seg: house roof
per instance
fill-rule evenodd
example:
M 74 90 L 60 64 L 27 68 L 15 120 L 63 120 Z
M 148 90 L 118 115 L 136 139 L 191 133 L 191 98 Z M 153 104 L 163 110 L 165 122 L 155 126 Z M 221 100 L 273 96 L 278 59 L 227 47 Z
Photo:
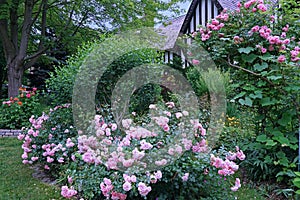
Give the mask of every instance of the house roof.
M 172 49 L 174 46 L 179 35 L 185 33 L 190 22 L 197 7 L 199 0 L 192 0 L 190 6 L 186 15 L 183 15 L 173 19 L 169 20 L 165 25 L 161 25 L 158 29 L 158 32 L 163 35 L 166 36 L 166 44 L 163 49 L 163 50 Z M 220 12 L 224 9 L 233 10 L 237 9 L 237 4 L 242 0 L 211 0 L 216 6 L 217 7 L 219 12 Z M 273 5 L 277 4 L 278 0 L 270 0 Z
M 240 0 L 217 0 L 213 1 L 217 4 L 221 4 L 220 5 L 223 9 L 227 8 L 229 10 L 235 10 L 237 7 L 238 2 L 242 1 Z M 275 4 L 279 1 L 277 0 L 270 0 L 272 4 Z
M 165 40 L 166 44 L 162 50 L 165 50 L 173 48 L 177 39 L 179 36 L 181 28 L 186 17 L 186 15 L 183 15 L 176 18 L 172 19 L 165 23 L 167 25 L 161 25 L 157 30 L 158 33 L 166 37 L 167 38 Z

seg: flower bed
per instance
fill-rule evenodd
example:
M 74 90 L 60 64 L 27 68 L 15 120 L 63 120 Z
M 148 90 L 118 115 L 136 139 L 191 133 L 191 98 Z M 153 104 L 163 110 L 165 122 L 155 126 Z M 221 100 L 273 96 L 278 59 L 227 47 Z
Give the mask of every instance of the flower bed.
M 240 180 L 234 176 L 238 168 L 236 161 L 245 159 L 243 152 L 237 147 L 235 152 L 228 152 L 223 148 L 216 150 L 210 150 L 206 140 L 209 136 L 197 119 L 191 119 L 188 112 L 177 109 L 172 101 L 164 105 L 150 105 L 150 112 L 148 116 L 142 119 L 133 115 L 129 118 L 125 119 L 118 125 L 106 116 L 96 115 L 87 131 L 77 130 L 73 124 L 70 104 L 56 107 L 47 114 L 43 115 L 36 119 L 32 117 L 30 121 L 32 125 L 25 134 L 21 134 L 17 137 L 24 142 L 22 146 L 24 152 L 22 156 L 24 165 L 38 163 L 43 165 L 45 170 L 55 176 L 62 185 L 61 194 L 68 199 L 75 196 L 91 199 L 105 198 L 116 199 L 141 199 L 145 198 L 156 199 L 214 197 L 221 199 L 233 196 L 235 191 L 241 187 Z

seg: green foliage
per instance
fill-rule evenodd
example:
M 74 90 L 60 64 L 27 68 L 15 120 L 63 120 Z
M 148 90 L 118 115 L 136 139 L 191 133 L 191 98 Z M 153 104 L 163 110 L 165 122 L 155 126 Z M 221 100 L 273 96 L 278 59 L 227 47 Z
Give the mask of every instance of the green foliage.
M 297 189 L 296 194 L 299 195 L 300 195 L 300 172 L 295 172 L 296 178 L 295 177 L 293 181 L 292 181 L 294 185 Z
M 30 126 L 29 119 L 32 115 L 40 115 L 42 112 L 44 107 L 40 104 L 38 96 L 35 91 L 27 91 L 23 89 L 20 90 L 20 95 L 14 98 L 12 98 L 4 100 L 0 106 L 0 129 L 20 129 L 23 127 L 27 127 L 29 124 Z
M 99 81 L 96 94 L 96 104 L 100 107 L 103 105 L 110 105 L 112 93 L 118 81 L 125 73 L 134 68 L 148 63 L 156 63 L 160 62 L 159 55 L 155 50 L 147 49 L 130 52 L 118 58 L 111 63 Z M 55 72 L 50 74 L 50 78 L 46 81 L 47 85 L 47 89 L 51 92 L 49 96 L 53 105 L 59 105 L 65 103 L 70 103 L 72 100 L 73 89 L 75 80 L 78 72 L 81 66 L 91 51 L 101 43 L 99 41 L 94 43 L 88 43 L 79 48 L 79 50 L 77 54 L 69 58 L 67 65 L 55 69 Z M 136 88 L 136 91 L 132 91 L 133 95 L 131 99 L 130 108 L 131 111 L 140 112 L 147 110 L 149 105 L 155 102 L 160 98 L 161 90 L 158 85 L 147 84 L 141 88 Z
M 245 165 L 254 179 L 269 179 L 271 178 L 290 183 L 291 173 L 296 167 L 297 158 L 298 138 L 297 136 L 300 117 L 299 101 L 300 99 L 300 73 L 299 62 L 296 57 L 291 56 L 291 52 L 299 47 L 299 36 L 296 32 L 300 30 L 299 24 L 295 23 L 288 25 L 284 18 L 277 22 L 272 19 L 271 13 L 258 10 L 254 13 L 251 9 L 257 5 L 255 2 L 249 9 L 245 9 L 242 5 L 240 12 L 231 13 L 222 13 L 221 16 L 229 15 L 228 20 L 219 19 L 219 23 L 223 23 L 225 27 L 222 27 L 217 30 L 212 30 L 207 40 L 203 39 L 203 34 L 207 34 L 207 27 L 202 29 L 196 38 L 197 42 L 207 50 L 219 68 L 230 73 L 232 82 L 231 87 L 233 90 L 228 96 L 229 100 L 239 106 L 238 110 L 250 109 L 254 124 L 251 130 L 255 132 L 256 138 L 250 137 L 245 141 L 245 145 L 241 145 L 243 149 L 247 152 L 248 157 Z M 285 42 L 277 43 L 273 44 L 268 37 L 259 32 L 269 28 L 270 31 L 269 36 L 273 37 L 278 35 L 278 39 Z M 276 13 L 277 16 L 282 16 L 282 10 Z M 254 31 L 256 25 L 258 30 Z M 299 58 L 299 53 L 295 56 Z M 280 58 L 286 58 L 281 61 Z
M 49 98 L 52 105 L 58 105 L 66 103 L 70 103 L 72 99 L 73 87 L 76 77 L 78 71 L 80 67 L 84 61 L 86 57 L 94 47 L 99 43 L 96 42 L 92 43 L 90 42 L 86 42 L 88 43 L 84 44 L 78 48 L 78 52 L 74 55 L 69 58 L 66 66 L 62 66 L 55 68 L 54 72 L 50 72 L 50 78 L 46 80 L 46 85 L 47 89 L 50 93 L 49 94 Z

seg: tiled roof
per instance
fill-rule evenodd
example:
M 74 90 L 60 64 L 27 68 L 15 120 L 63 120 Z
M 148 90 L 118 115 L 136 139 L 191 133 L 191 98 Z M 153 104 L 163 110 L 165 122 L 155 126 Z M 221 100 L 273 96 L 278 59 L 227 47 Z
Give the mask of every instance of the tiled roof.
M 162 50 L 170 49 L 174 47 L 176 41 L 180 33 L 180 30 L 182 26 L 183 22 L 185 18 L 185 15 L 182 15 L 169 21 L 164 24 L 166 25 L 161 25 L 157 30 L 158 33 L 166 37 L 166 43 L 163 49 Z

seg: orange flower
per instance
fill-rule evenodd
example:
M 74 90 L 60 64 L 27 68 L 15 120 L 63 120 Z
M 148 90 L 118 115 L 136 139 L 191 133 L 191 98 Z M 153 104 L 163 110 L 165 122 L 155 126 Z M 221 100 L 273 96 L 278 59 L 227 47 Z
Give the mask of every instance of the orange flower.
M 17 101 L 18 101 L 20 100 L 16 97 L 12 100 Z
M 22 91 L 26 91 L 26 88 L 20 87 L 19 90 Z
M 21 106 L 22 106 L 22 102 L 20 101 L 18 101 L 17 104 Z

